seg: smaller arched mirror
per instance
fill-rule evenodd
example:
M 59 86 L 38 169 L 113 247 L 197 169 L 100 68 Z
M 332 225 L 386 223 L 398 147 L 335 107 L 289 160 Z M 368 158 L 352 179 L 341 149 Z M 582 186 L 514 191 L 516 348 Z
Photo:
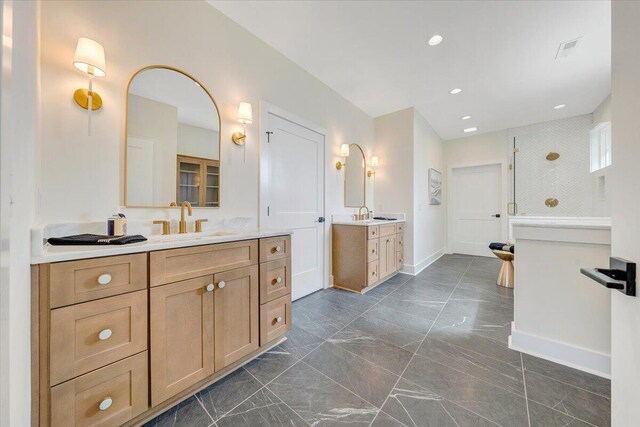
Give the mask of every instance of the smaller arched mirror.
M 366 162 L 364 153 L 361 147 L 357 144 L 349 144 L 349 155 L 346 162 L 345 181 L 345 207 L 360 207 L 366 205 Z
M 169 207 L 174 201 L 179 205 L 186 200 L 194 207 L 216 208 L 220 206 L 220 116 L 215 101 L 203 85 L 185 72 L 167 66 L 151 66 L 138 71 L 130 80 L 127 95 L 125 205 L 133 207 Z

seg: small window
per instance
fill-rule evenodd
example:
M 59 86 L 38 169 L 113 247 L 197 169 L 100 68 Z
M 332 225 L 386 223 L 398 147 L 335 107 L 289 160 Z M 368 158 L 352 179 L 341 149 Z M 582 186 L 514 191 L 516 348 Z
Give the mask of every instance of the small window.
M 591 173 L 611 165 L 611 122 L 603 122 L 595 126 L 590 133 L 590 155 L 591 165 L 590 167 Z

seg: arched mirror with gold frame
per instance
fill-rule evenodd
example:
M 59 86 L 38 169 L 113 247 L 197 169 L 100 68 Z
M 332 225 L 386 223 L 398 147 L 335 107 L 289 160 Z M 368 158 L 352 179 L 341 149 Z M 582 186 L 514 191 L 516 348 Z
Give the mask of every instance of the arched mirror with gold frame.
M 353 143 L 349 145 L 349 155 L 346 161 L 344 196 L 344 201 L 345 207 L 360 207 L 366 204 L 366 162 L 364 152 L 358 144 Z
M 213 97 L 199 81 L 185 72 L 169 66 L 155 65 L 138 70 L 132 77 L 127 87 L 127 104 L 126 113 L 124 202 L 127 207 L 169 207 L 174 201 L 179 205 L 186 200 L 194 207 L 207 208 L 220 208 L 221 178 L 220 151 L 221 140 L 220 135 L 221 120 L 218 107 Z

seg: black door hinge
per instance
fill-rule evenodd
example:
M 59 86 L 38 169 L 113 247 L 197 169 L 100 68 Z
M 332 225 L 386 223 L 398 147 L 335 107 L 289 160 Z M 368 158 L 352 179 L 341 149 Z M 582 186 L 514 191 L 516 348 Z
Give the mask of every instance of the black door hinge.
M 271 131 L 267 131 L 266 133 L 267 135 L 268 143 L 270 143 L 270 136 L 274 133 Z

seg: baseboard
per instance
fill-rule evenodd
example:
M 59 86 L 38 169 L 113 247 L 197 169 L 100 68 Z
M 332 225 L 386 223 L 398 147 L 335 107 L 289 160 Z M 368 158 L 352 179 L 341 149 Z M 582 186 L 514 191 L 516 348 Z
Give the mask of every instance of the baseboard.
M 429 256 L 424 259 L 418 263 L 413 265 L 404 265 L 400 272 L 402 273 L 409 274 L 414 276 L 418 274 L 426 268 L 445 254 L 445 248 L 441 248 L 441 249 Z
M 514 350 L 544 359 L 592 374 L 609 379 L 611 378 L 611 359 L 610 355 L 597 352 L 580 347 L 575 346 L 515 330 L 512 322 L 512 332 L 508 340 L 508 345 L 510 349 Z

